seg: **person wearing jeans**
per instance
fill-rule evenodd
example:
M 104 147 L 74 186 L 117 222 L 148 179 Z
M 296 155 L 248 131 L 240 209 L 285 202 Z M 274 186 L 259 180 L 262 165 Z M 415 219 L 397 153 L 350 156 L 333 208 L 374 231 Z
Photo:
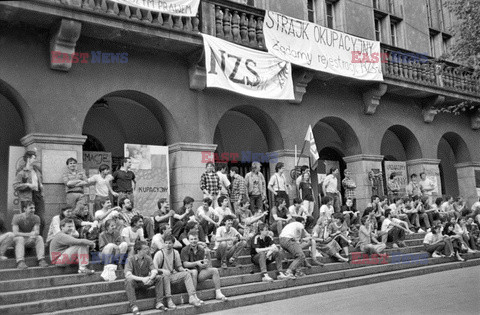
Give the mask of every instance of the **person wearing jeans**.
M 14 216 L 12 222 L 12 230 L 14 235 L 15 251 L 16 260 L 18 269 L 26 269 L 28 268 L 24 261 L 25 251 L 25 247 L 35 247 L 38 261 L 40 267 L 47 267 L 48 265 L 44 258 L 44 242 L 42 236 L 40 236 L 40 227 L 41 221 L 39 216 L 35 215 L 35 205 L 33 201 L 26 201 L 24 209 L 25 212 Z
M 426 234 L 423 243 L 425 250 L 426 251 L 431 254 L 433 258 L 443 257 L 445 256 L 450 257 L 455 254 L 454 249 L 452 242 L 448 236 L 443 236 L 441 233 L 441 225 L 437 225 L 432 228 L 430 232 Z M 457 252 L 456 256 L 457 260 L 464 261 Z
M 95 242 L 85 239 L 79 239 L 72 236 L 72 235 L 75 230 L 75 225 L 73 219 L 67 218 L 60 222 L 61 232 L 55 235 L 50 244 L 50 256 L 52 264 L 56 265 L 79 264 L 79 268 L 78 272 L 82 274 L 93 274 L 95 270 L 91 270 L 85 267 L 89 264 L 89 247 L 95 248 Z
M 306 257 L 302 250 L 305 247 L 311 246 L 311 252 L 312 262 L 316 265 L 324 265 L 316 261 L 316 243 L 305 230 L 305 219 L 302 217 L 298 217 L 296 222 L 294 222 L 287 224 L 279 236 L 280 244 L 283 249 L 294 256 L 294 259 L 288 268 L 285 274 L 288 277 L 294 277 L 295 272 L 297 277 L 305 275 L 302 271 L 297 270 L 301 265 L 306 264 L 307 268 L 312 266 L 306 261 Z M 303 240 L 302 244 L 299 240 Z
M 222 226 L 217 229 L 215 241 L 217 242 L 215 246 L 217 258 L 221 263 L 222 268 L 227 268 L 227 260 L 232 267 L 236 266 L 236 260 L 243 249 L 246 245 L 246 242 L 241 235 L 236 229 L 232 227 L 234 219 L 233 215 L 226 215 L 224 218 L 225 226 Z
M 162 301 L 164 296 L 164 277 L 159 275 L 157 270 L 154 265 L 152 259 L 149 255 L 149 248 L 146 242 L 140 241 L 135 244 L 135 255 L 129 258 L 126 266 L 125 267 L 125 288 L 131 309 L 134 315 L 139 315 L 140 313 L 137 305 L 136 304 L 136 290 L 145 290 L 151 286 L 155 286 L 156 301 L 155 308 L 162 311 L 167 310 Z
M 199 307 L 201 305 L 205 303 L 196 296 L 196 290 L 191 275 L 182 265 L 180 255 L 177 251 L 173 249 L 173 244 L 175 243 L 175 239 L 171 234 L 164 237 L 165 248 L 159 250 L 155 255 L 153 261 L 154 266 L 157 270 L 161 271 L 164 276 L 164 286 L 165 296 L 167 299 L 167 307 L 170 309 L 177 309 L 171 298 L 171 283 L 179 283 L 183 282 L 189 295 L 189 304 Z

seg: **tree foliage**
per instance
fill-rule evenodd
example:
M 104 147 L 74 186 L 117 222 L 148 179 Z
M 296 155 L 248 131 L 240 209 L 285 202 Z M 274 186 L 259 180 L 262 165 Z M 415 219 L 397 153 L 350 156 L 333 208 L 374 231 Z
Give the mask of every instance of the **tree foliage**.
M 480 70 L 480 0 L 446 0 L 445 5 L 455 16 L 457 20 L 453 27 L 453 31 L 455 35 L 456 41 L 454 47 L 452 47 L 451 52 L 452 57 L 459 62 L 478 71 Z

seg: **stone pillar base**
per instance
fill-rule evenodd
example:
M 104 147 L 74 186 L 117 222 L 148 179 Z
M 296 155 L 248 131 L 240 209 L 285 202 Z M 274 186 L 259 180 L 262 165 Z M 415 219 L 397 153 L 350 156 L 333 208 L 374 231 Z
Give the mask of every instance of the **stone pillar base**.
M 182 206 L 184 197 L 189 196 L 195 199 L 196 203 L 194 209 L 199 207 L 203 198 L 203 194 L 200 188 L 200 179 L 206 168 L 206 162 L 213 159 L 213 155 L 211 159 L 209 154 L 214 152 L 217 146 L 216 144 L 182 143 L 176 143 L 169 146 L 169 157 L 171 200 L 171 208 L 176 209 Z
M 469 162 L 456 164 L 454 166 L 457 172 L 459 193 L 465 200 L 469 208 L 471 205 L 479 200 L 479 196 L 477 192 L 476 184 L 475 171 L 480 171 L 480 162 Z
M 80 135 L 63 135 L 51 134 L 33 133 L 27 135 L 21 139 L 21 143 L 25 146 L 27 150 L 35 151 L 37 154 L 37 162 L 41 168 L 43 177 L 45 210 L 43 217 L 45 226 L 43 230 L 43 236 L 46 236 L 52 217 L 59 214 L 60 210 L 65 204 L 65 188 L 62 177 L 63 172 L 66 170 L 66 160 L 70 157 L 77 159 L 80 168 L 83 162 L 82 155 L 83 150 L 82 146 L 86 139 L 86 136 Z
M 372 184 L 368 177 L 368 173 L 373 169 L 377 169 L 382 170 L 383 155 L 370 155 L 362 154 L 360 155 L 349 156 L 343 158 L 347 165 L 347 169 L 352 173 L 352 177 L 355 182 L 357 186 L 355 193 L 356 193 L 356 206 L 358 211 L 362 214 L 367 205 L 371 201 L 372 191 Z M 379 194 L 383 196 L 383 192 Z

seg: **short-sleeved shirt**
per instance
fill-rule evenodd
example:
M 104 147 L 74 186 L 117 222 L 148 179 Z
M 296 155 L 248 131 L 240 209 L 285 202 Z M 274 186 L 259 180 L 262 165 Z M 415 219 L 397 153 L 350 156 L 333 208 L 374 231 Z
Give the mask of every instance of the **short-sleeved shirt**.
M 441 234 L 434 234 L 431 232 L 430 232 L 426 234 L 424 239 L 423 242 L 425 244 L 433 244 L 441 240 L 442 236 Z
M 269 183 L 269 187 L 271 185 L 273 187 L 274 191 L 286 191 L 286 182 L 287 184 L 284 174 L 280 175 L 277 173 L 275 173 L 270 179 Z
M 273 239 L 269 236 L 267 235 L 263 240 L 260 234 L 257 234 L 256 236 L 252 238 L 251 243 L 251 255 L 252 257 L 256 255 L 257 254 L 256 249 L 259 248 L 259 249 L 263 248 L 267 248 L 274 244 Z
M 281 238 L 285 238 L 299 240 L 303 237 L 302 236 L 306 234 L 304 229 L 304 225 L 302 223 L 298 222 L 294 222 L 287 224 L 283 229 L 279 237 Z
M 228 232 L 225 226 L 220 226 L 217 230 L 216 235 L 216 239 L 221 238 L 230 237 L 234 237 L 241 236 L 240 233 L 234 228 L 232 226 Z M 227 242 L 227 246 L 229 247 L 233 246 L 234 241 L 230 240 L 228 241 Z M 216 241 L 215 246 L 215 248 L 218 248 L 220 242 Z
M 202 260 L 205 258 L 205 252 L 203 248 L 197 245 L 197 249 L 196 254 L 194 251 L 192 245 L 188 245 L 182 249 L 181 252 L 180 257 L 182 261 L 193 262 L 197 261 Z
M 329 219 L 331 219 L 334 212 L 334 208 L 332 206 L 328 206 L 324 204 L 324 205 L 321 206 L 319 211 L 321 215 L 324 214 Z
M 126 275 L 129 271 L 130 272 L 135 276 L 141 277 L 145 277 L 149 276 L 150 272 L 155 269 L 154 267 L 152 258 L 148 255 L 141 259 L 136 255 L 133 257 L 128 259 L 128 261 L 125 267 L 125 273 Z
M 128 193 L 133 191 L 132 181 L 133 182 L 135 182 L 135 174 L 131 171 L 118 170 L 114 172 L 113 176 L 113 180 L 116 182 L 117 186 L 117 191 L 120 192 L 126 192 Z
M 385 218 L 382 223 L 381 230 L 382 231 L 386 231 L 388 227 L 392 222 L 390 219 L 386 218 Z
M 181 222 L 187 223 L 190 217 L 186 216 L 182 219 L 181 220 L 177 219 L 172 216 L 172 221 L 171 223 L 173 227 L 178 221 L 183 221 Z M 186 210 L 185 206 L 183 206 L 179 208 L 174 212 L 178 215 L 183 215 L 186 211 Z
M 30 216 L 28 216 L 24 213 L 20 213 L 22 214 L 17 214 L 13 217 L 12 221 L 12 225 L 17 225 L 19 228 L 19 232 L 25 233 L 29 233 L 32 232 L 35 225 L 40 224 L 40 217 L 34 214 Z
M 109 191 L 108 186 L 110 181 L 112 181 L 113 177 L 109 174 L 104 178 L 99 174 L 97 174 L 92 176 L 89 180 L 89 182 L 95 182 L 95 193 L 97 196 L 108 197 L 109 195 Z
M 301 182 L 299 185 L 299 190 L 300 190 L 302 195 L 302 199 L 305 200 L 313 202 L 314 201 L 312 189 L 312 185 L 310 183 L 306 182 Z
M 143 241 L 144 239 L 144 233 L 143 228 L 138 229 L 135 233 L 132 229 L 132 227 L 127 227 L 123 229 L 121 236 L 124 237 L 128 237 L 131 243 L 135 243 L 135 241 L 139 240 Z
M 277 217 L 285 219 L 287 219 L 289 211 L 286 207 L 284 207 L 280 209 L 276 207 L 272 207 L 270 215 L 270 224 L 272 224 L 276 221 L 275 220 L 273 216 L 274 214 L 278 216 Z

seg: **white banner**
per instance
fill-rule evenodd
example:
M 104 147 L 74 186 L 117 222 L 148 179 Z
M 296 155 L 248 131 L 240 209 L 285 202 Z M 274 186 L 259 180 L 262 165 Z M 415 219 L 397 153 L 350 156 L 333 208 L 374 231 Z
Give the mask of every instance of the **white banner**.
M 257 98 L 290 100 L 294 99 L 294 95 L 291 64 L 272 55 L 267 53 L 243 47 L 212 36 L 202 34 L 204 40 L 207 78 L 207 87 L 215 87 L 224 89 Z
M 199 6 L 200 0 L 111 0 L 114 2 L 142 9 L 174 15 L 181 16 L 196 16 Z
M 269 52 L 282 59 L 297 65 L 315 70 L 362 80 L 383 81 L 381 63 L 383 58 L 380 52 L 380 42 L 367 40 L 305 21 L 296 19 L 271 11 L 266 11 L 265 20 L 263 28 L 266 46 Z

